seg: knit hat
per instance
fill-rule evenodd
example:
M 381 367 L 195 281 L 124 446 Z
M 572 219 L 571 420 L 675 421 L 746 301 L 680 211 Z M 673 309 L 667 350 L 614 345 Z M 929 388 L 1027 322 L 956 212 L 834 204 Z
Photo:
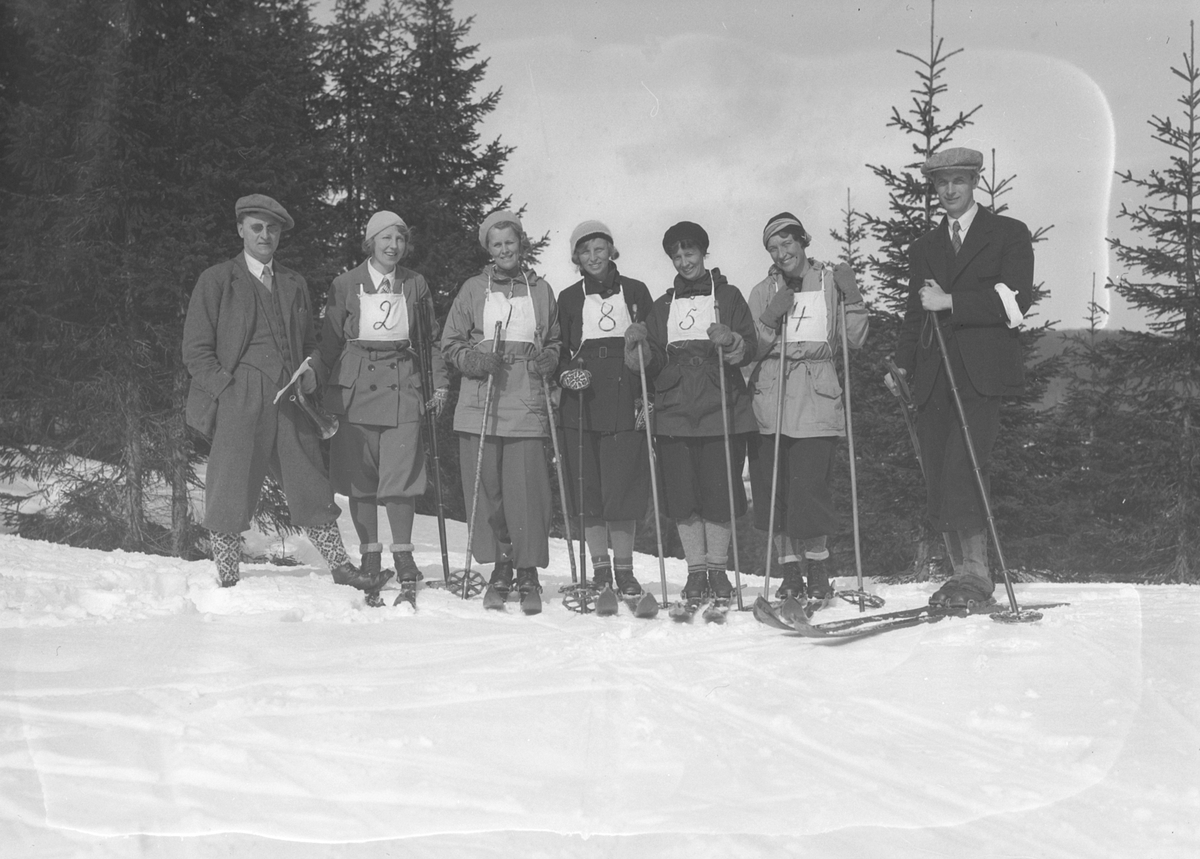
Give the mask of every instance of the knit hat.
M 765 248 L 771 237 L 786 227 L 796 227 L 802 235 L 801 241 L 807 247 L 811 242 L 811 238 L 797 217 L 789 212 L 782 212 L 771 217 L 763 231 L 763 243 Z
M 261 194 L 251 194 L 238 199 L 235 205 L 235 216 L 239 224 L 244 216 L 249 215 L 278 222 L 281 226 L 282 231 L 291 230 L 294 226 L 294 221 L 285 208 L 272 198 Z
M 506 210 L 499 210 L 488 215 L 484 220 L 479 229 L 479 242 L 482 248 L 487 251 L 487 237 L 488 233 L 492 227 L 499 223 L 506 222 L 514 222 L 523 232 L 523 227 L 519 217 L 513 212 Z
M 407 225 L 400 216 L 392 212 L 384 210 L 374 213 L 367 223 L 364 234 L 364 241 L 369 242 L 386 228 L 393 226 L 399 226 L 403 229 L 407 229 Z
M 588 220 L 579 224 L 572 232 L 570 240 L 570 250 L 573 255 L 580 242 L 600 237 L 604 238 L 611 242 L 613 241 L 612 233 L 605 224 L 597 220 Z
M 674 246 L 682 242 L 687 241 L 698 246 L 702 252 L 707 252 L 709 245 L 709 237 L 705 230 L 699 225 L 693 222 L 682 221 L 669 228 L 663 236 L 662 245 L 665 252 L 670 255 Z

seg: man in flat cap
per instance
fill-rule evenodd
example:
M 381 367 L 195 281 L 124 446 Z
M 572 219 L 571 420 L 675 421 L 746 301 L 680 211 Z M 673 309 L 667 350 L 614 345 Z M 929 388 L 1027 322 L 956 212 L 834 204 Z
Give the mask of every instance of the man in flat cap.
M 930 599 L 930 605 L 966 609 L 990 605 L 994 588 L 988 563 L 986 516 L 929 313 L 937 313 L 944 333 L 948 357 L 986 487 L 990 455 L 998 434 L 1001 397 L 1023 394 L 1024 366 L 1017 328 L 1032 303 L 1034 258 L 1030 231 L 1023 222 L 996 214 L 975 202 L 974 194 L 983 164 L 983 154 L 970 148 L 951 148 L 930 156 L 921 170 L 932 183 L 946 215 L 939 225 L 919 238 L 910 248 L 910 293 L 894 359 L 902 374 L 913 380 L 913 397 L 918 407 L 917 429 L 928 489 L 927 517 L 943 534 L 954 574 Z
M 192 378 L 186 410 L 187 423 L 212 441 L 206 476 L 205 526 L 209 531 L 220 584 L 227 588 L 239 582 L 240 534 L 249 528 L 266 475 L 270 473 L 284 490 L 292 523 L 302 527 L 329 565 L 336 582 L 372 592 L 386 582 L 362 575 L 348 560 L 337 525 L 338 514 L 314 427 L 288 395 L 276 400 L 277 393 L 301 370 L 296 383 L 305 394 L 317 389 L 316 367 L 321 367 L 305 278 L 273 260 L 282 233 L 295 225 L 284 207 L 269 196 L 254 194 L 240 198 L 235 205 L 238 235 L 244 240 L 242 253 L 201 273 L 192 295 L 184 327 L 182 356 Z

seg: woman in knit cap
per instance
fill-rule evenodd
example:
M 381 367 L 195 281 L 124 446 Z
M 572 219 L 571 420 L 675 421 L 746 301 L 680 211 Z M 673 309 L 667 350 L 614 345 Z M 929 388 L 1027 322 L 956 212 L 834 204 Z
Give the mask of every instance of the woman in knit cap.
M 608 227 L 599 221 L 584 221 L 571 233 L 571 258 L 584 278 L 561 292 L 558 306 L 563 345 L 559 368 L 563 381 L 560 420 L 564 429 L 570 505 L 579 514 L 578 482 L 582 470 L 583 489 L 583 526 L 597 589 L 613 585 L 625 596 L 636 596 L 643 591 L 633 572 L 633 547 L 636 522 L 644 516 L 650 486 L 645 434 L 638 426 L 642 394 L 638 367 L 626 368 L 623 358 L 624 334 L 630 323 L 645 321 L 654 303 L 644 283 L 621 275 L 614 263 L 619 255 Z M 587 383 L 581 390 L 568 377 L 573 375 Z
M 431 296 L 423 276 L 400 265 L 411 247 L 411 232 L 398 214 L 380 210 L 368 220 L 362 247 L 369 259 L 334 280 L 327 297 L 320 347 L 323 361 L 331 370 L 324 397 L 326 409 L 342 418 L 331 444 L 330 472 L 335 491 L 348 496 L 351 516 L 361 544 L 363 570 L 379 571 L 383 547 L 378 537 L 378 505 L 384 506 L 390 526 L 397 581 L 415 581 L 421 576 L 412 556 L 412 530 L 416 501 L 425 491 L 427 481 L 421 422 L 425 407 L 442 411 L 448 392 L 447 374 L 440 353 L 435 350 L 431 368 L 419 367 L 413 342 L 419 330 L 416 316 L 422 313 L 429 337 L 438 337 Z M 424 402 L 423 389 L 434 393 L 429 403 Z
M 753 288 L 748 302 L 757 328 L 760 359 L 749 376 L 760 438 L 750 453 L 750 472 L 757 528 L 767 530 L 769 521 L 777 395 L 780 382 L 780 341 L 782 325 L 787 325 L 787 355 L 784 363 L 785 383 L 778 468 L 774 550 L 783 572 L 777 596 L 826 601 L 832 596 L 827 538 L 837 525 L 830 483 L 838 439 L 846 434 L 843 404 L 834 358 L 840 338 L 839 294 L 846 307 L 847 341 L 852 348 L 861 348 L 868 334 L 868 316 L 852 269 L 843 262 L 831 269 L 806 257 L 811 238 L 794 214 L 783 212 L 771 218 L 763 231 L 763 243 L 773 262 L 765 279 Z
M 703 228 L 693 222 L 681 222 L 668 229 L 661 244 L 677 271 L 673 288 L 656 301 L 647 323 L 632 323 L 626 331 L 626 366 L 637 369 L 638 349 L 649 346 L 647 371 L 654 379 L 656 440 L 665 491 L 665 513 L 676 522 L 688 566 L 688 579 L 683 592 L 684 601 L 699 601 L 709 595 L 726 601 L 733 592 L 726 569 L 732 527 L 722 408 L 728 408 L 733 469 L 734 517 L 744 514 L 746 501 L 741 479 L 745 453 L 745 434 L 757 430 L 751 400 L 740 370 L 753 359 L 758 344 L 753 320 L 739 289 L 729 283 L 718 270 L 704 267 L 710 240 Z M 724 373 L 728 402 L 721 403 L 720 373 Z M 719 363 L 718 346 L 724 363 Z
M 441 346 L 446 360 L 463 374 L 453 427 L 460 435 L 460 458 L 464 495 L 470 505 L 481 434 L 484 450 L 477 520 L 473 523 L 471 552 L 480 563 L 495 562 L 489 583 L 503 594 L 511 590 L 515 566 L 518 588 L 523 595 L 540 587 L 537 570 L 548 565 L 548 533 L 553 509 L 545 446 L 551 427 L 542 379 L 552 378 L 559 364 L 559 327 L 555 297 L 549 285 L 522 262 L 531 247 L 517 214 L 500 210 L 488 216 L 479 228 L 479 242 L 493 261 L 462 284 L 446 320 Z M 488 378 L 494 386 L 487 416 L 482 413 Z M 501 346 L 497 352 L 491 351 L 496 322 L 501 322 Z M 482 521 L 490 525 L 490 531 L 479 526 Z

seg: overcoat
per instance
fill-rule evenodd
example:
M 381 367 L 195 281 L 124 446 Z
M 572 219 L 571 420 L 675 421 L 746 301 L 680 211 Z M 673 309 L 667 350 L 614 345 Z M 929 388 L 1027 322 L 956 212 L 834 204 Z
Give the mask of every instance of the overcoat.
M 757 337 L 747 304 L 739 289 L 728 282 L 718 269 L 712 269 L 696 284 L 677 276 L 674 287 L 656 301 L 646 325 L 651 356 L 647 370 L 648 378 L 653 378 L 655 405 L 655 433 L 662 436 L 709 437 L 723 435 L 723 423 L 719 373 L 725 374 L 731 434 L 757 431 L 751 398 L 740 368 L 750 363 L 756 354 Z M 717 347 L 708 339 L 667 344 L 670 306 L 675 297 L 713 294 L 715 289 L 719 320 L 741 336 L 744 342 L 744 353 L 736 365 L 727 363 L 719 365 Z
M 793 438 L 845 435 L 845 419 L 841 387 L 834 358 L 840 349 L 841 315 L 838 310 L 839 295 L 830 268 L 810 260 L 802 277 L 801 292 L 823 291 L 826 311 L 826 340 L 787 342 L 787 373 L 781 434 Z M 774 434 L 780 369 L 780 333 L 764 325 L 759 317 L 784 284 L 784 275 L 772 265 L 767 277 L 753 288 L 748 303 L 758 336 L 758 356 L 749 375 L 759 433 Z M 859 303 L 846 308 L 847 341 L 852 349 L 860 348 L 867 338 L 869 319 L 865 307 Z
M 483 331 L 486 296 L 489 291 L 499 291 L 513 298 L 532 296 L 538 343 L 502 342 L 500 351 L 504 361 L 503 369 L 494 377 L 492 402 L 489 408 L 486 435 L 510 437 L 548 437 L 550 433 L 549 406 L 545 398 L 542 378 L 533 370 L 532 359 L 543 349 L 551 350 L 557 362 L 560 348 L 557 304 L 549 284 L 532 271 L 519 272 L 511 278 L 498 271 L 492 263 L 463 283 L 447 316 L 442 336 L 442 350 L 446 362 L 462 372 L 464 355 L 470 350 L 491 351 L 494 331 Z M 454 418 L 454 431 L 480 434 L 487 381 L 463 376 Z
M 398 265 L 393 273 L 394 293 L 403 297 L 408 313 L 410 340 L 397 343 L 375 343 L 357 340 L 360 315 L 360 291 L 374 295 L 377 291 L 368 268 L 369 262 L 365 262 L 335 278 L 328 293 L 320 343 L 321 358 L 330 371 L 324 394 L 324 405 L 332 414 L 343 415 L 354 424 L 392 427 L 419 421 L 424 414 L 425 402 L 435 389 L 449 386 L 445 366 L 440 347 L 440 328 L 434 315 L 430 291 L 422 275 Z M 433 344 L 431 365 L 425 378 L 428 390 L 423 392 L 421 369 L 417 361 L 417 309 L 425 314 Z

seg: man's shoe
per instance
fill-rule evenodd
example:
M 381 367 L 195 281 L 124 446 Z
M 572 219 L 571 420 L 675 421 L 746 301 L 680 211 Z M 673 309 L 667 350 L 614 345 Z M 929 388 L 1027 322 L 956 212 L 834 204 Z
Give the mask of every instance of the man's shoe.
M 391 578 L 392 572 L 381 570 L 381 552 L 364 552 L 362 558 L 362 568 L 357 568 L 348 560 L 332 568 L 331 573 L 335 584 L 350 586 L 368 593 L 378 592 L 387 581 Z

